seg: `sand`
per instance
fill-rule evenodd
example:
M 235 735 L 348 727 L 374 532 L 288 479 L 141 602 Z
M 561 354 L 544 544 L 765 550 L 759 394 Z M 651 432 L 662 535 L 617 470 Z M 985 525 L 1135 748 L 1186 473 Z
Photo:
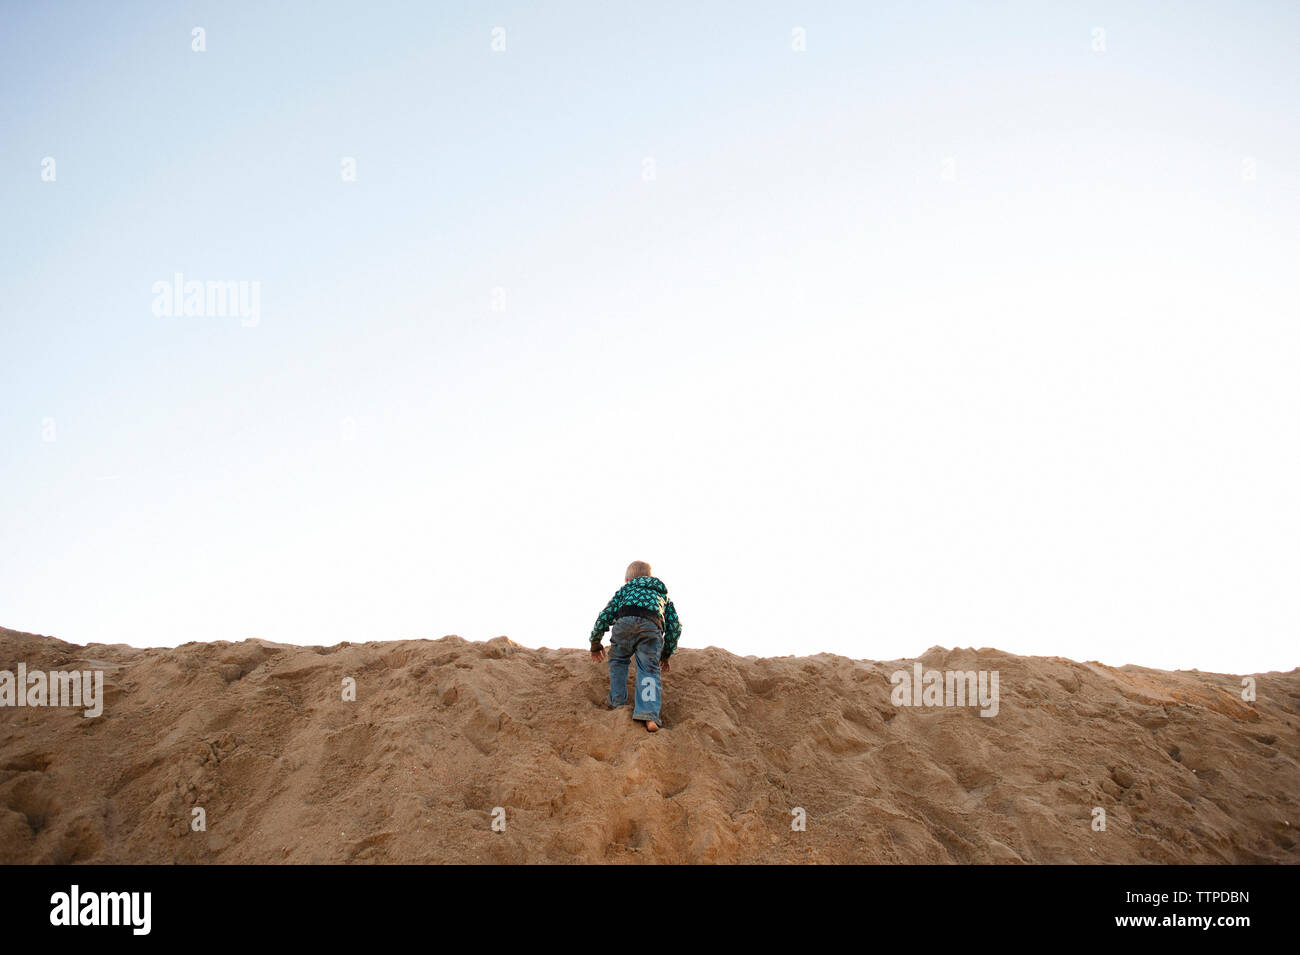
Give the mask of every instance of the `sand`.
M 926 668 L 999 671 L 999 713 L 986 719 L 973 707 L 900 707 L 891 702 L 890 675 L 913 661 L 863 661 L 828 655 L 774 658 L 738 657 L 718 648 L 680 650 L 665 681 L 664 730 L 651 736 L 624 711 L 605 710 L 606 670 L 578 649 L 526 649 L 503 637 L 478 643 L 452 637 L 303 648 L 256 641 L 187 644 L 171 650 L 70 643 L 0 628 L 0 670 L 102 669 L 106 702 L 99 718 L 68 708 L 0 707 L 0 863 L 435 863 L 468 862 L 1047 863 L 1297 863 L 1300 819 L 1300 671 L 1256 675 L 1257 700 L 1242 701 L 1241 676 L 1101 665 L 983 650 L 933 648 L 920 657 Z M 343 679 L 356 680 L 356 701 L 343 700 Z M 204 810 L 206 831 L 194 831 L 195 806 Z

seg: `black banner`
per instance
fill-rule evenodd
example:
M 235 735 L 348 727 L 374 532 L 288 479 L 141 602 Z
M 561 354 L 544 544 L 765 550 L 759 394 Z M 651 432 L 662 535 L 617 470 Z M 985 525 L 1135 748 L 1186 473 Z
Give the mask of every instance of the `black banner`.
M 129 943 L 196 942 L 215 932 L 235 940 L 281 937 L 299 942 L 373 941 L 374 929 L 423 931 L 433 923 L 490 931 L 493 942 L 514 933 L 529 937 L 557 921 L 605 913 L 609 905 L 655 914 L 665 930 L 681 919 L 705 923 L 730 937 L 780 932 L 809 933 L 813 942 L 827 932 L 853 931 L 854 920 L 867 918 L 872 942 L 924 943 L 926 938 L 949 946 L 1048 931 L 1063 939 L 1133 937 L 1136 942 L 1183 944 L 1196 936 L 1227 946 L 1287 929 L 1295 919 L 1282 909 L 1295 887 L 1295 870 L 1287 867 L 874 867 L 665 867 L 653 872 L 631 867 L 550 867 L 545 871 L 523 867 L 141 867 L 10 867 L 0 870 L 5 885 L 0 902 L 6 939 L 36 937 L 53 943 L 76 932 L 78 944 L 112 937 Z

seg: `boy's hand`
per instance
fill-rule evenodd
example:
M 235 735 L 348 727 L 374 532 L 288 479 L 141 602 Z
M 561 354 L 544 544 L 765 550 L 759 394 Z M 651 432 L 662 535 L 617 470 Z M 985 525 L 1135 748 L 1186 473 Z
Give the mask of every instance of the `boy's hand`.
M 593 662 L 602 662 L 604 659 L 604 651 L 603 647 L 593 647 L 590 651 L 590 657 Z
M 661 672 L 670 672 L 670 662 L 668 658 L 663 658 L 660 662 Z

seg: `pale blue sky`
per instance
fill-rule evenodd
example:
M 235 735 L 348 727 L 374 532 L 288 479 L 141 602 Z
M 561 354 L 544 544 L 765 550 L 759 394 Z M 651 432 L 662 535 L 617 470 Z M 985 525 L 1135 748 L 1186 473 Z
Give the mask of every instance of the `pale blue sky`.
M 682 644 L 766 655 L 831 651 L 870 659 L 914 656 L 933 644 L 1237 672 L 1296 666 L 1300 561 L 1297 225 L 1300 221 L 1300 11 L 1293 4 L 425 3 L 4 3 L 0 21 L 0 624 L 69 639 L 154 645 L 255 636 L 304 643 L 503 633 L 528 646 L 579 646 L 630 559 L 648 559 L 671 588 L 686 627 Z M 259 318 L 155 316 L 151 287 L 180 271 L 189 279 L 260 282 Z M 342 181 L 342 157 L 356 158 L 357 181 Z M 192 28 L 205 28 L 206 52 L 191 50 Z M 792 51 L 793 28 L 806 29 L 807 52 Z

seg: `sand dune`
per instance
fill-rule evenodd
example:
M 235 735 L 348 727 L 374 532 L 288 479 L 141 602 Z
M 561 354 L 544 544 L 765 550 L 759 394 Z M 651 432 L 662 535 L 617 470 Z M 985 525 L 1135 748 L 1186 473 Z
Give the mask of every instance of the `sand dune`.
M 105 705 L 97 719 L 70 708 L 0 707 L 0 861 L 9 863 L 620 862 L 1296 863 L 1300 810 L 1300 671 L 1257 675 L 1257 701 L 1241 700 L 1241 676 L 1109 666 L 980 650 L 931 648 L 921 659 L 926 668 L 999 671 L 1000 706 L 991 719 L 968 707 L 899 707 L 891 702 L 890 675 L 913 661 L 873 662 L 832 656 L 740 658 L 720 649 L 682 649 L 665 681 L 665 731 L 651 737 L 623 711 L 603 709 L 606 673 L 581 650 L 528 650 L 503 637 L 479 644 L 452 638 L 298 648 L 253 640 L 144 650 L 115 645 L 80 646 L 0 628 L 0 670 L 103 670 Z M 205 811 L 207 831 L 191 830 L 194 806 Z M 343 701 L 342 682 L 356 679 L 356 702 Z M 1105 811 L 1106 831 L 1092 829 L 1096 807 Z M 806 814 L 806 831 L 791 830 L 797 808 Z

